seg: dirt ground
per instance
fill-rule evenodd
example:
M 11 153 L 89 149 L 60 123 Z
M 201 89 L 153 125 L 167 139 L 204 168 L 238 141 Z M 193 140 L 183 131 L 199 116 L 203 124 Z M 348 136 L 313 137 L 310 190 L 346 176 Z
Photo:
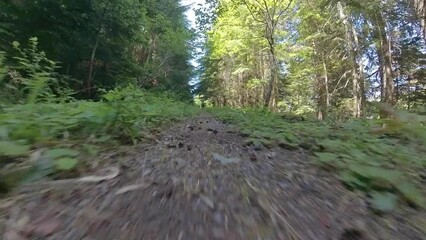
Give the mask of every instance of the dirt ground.
M 403 207 L 393 213 L 379 216 L 370 211 L 364 194 L 347 190 L 333 174 L 319 169 L 310 162 L 308 153 L 302 149 L 291 151 L 276 146 L 270 148 L 249 146 L 236 130 L 208 116 L 202 116 L 176 125 L 162 133 L 152 142 L 129 148 L 127 152 L 107 156 L 109 171 L 92 173 L 106 178 L 102 179 L 71 180 L 36 183 L 18 189 L 11 197 L 0 202 L 0 233 L 4 240 L 50 239 L 65 240 L 88 240 L 191 239 L 271 239 L 330 240 L 377 239 L 426 240 L 426 229 L 418 226 L 426 226 L 426 215 L 424 211 Z

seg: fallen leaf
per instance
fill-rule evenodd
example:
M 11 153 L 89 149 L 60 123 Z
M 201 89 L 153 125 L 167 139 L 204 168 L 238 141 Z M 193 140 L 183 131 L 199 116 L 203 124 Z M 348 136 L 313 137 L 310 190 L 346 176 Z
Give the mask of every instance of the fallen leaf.
M 91 176 L 83 177 L 77 180 L 77 182 L 91 183 L 95 183 L 104 181 L 111 180 L 115 178 L 119 175 L 120 171 L 119 168 L 115 167 L 112 167 L 106 170 L 109 172 L 110 172 L 110 174 L 103 176 Z
M 214 204 L 212 200 L 206 196 L 202 195 L 201 197 L 200 195 L 201 201 L 202 199 L 204 203 L 212 209 L 214 209 Z
M 39 149 L 31 153 L 29 161 L 32 163 L 37 162 L 41 157 L 44 150 L 45 149 Z
M 227 158 L 218 154 L 214 153 L 213 156 L 214 159 L 220 162 L 225 165 L 229 164 L 236 163 L 240 162 L 242 160 L 239 158 Z
M 150 186 L 150 184 L 144 183 L 140 184 L 131 185 L 127 186 L 120 189 L 115 193 L 115 195 L 119 195 L 132 191 L 140 189 L 144 189 Z

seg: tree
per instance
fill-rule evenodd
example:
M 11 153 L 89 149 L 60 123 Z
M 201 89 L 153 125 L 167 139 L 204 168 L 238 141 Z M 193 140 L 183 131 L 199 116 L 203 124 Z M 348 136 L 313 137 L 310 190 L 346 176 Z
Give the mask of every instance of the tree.
M 152 1 L 124 0 L 42 0 L 38 1 L 22 0 L 20 1 L 1 1 L 0 6 L 2 10 L 0 14 L 0 34 L 3 30 L 11 34 L 0 36 L 0 50 L 6 51 L 9 55 L 13 54 L 13 50 L 9 44 L 14 41 L 25 42 L 32 37 L 37 37 L 39 41 L 39 48 L 45 52 L 48 58 L 60 63 L 60 73 L 68 75 L 77 80 L 70 83 L 79 97 L 94 98 L 98 88 L 109 89 L 126 82 L 139 82 L 142 87 L 153 87 L 146 83 L 151 80 L 156 82 L 155 88 L 177 91 L 189 98 L 190 92 L 187 81 L 191 73 L 191 67 L 187 62 L 190 57 L 190 47 L 187 43 L 191 37 L 184 14 L 185 8 L 175 1 L 171 0 Z
M 352 94 L 354 99 L 353 116 L 356 117 L 362 117 L 365 105 L 364 78 L 364 68 L 362 62 L 362 55 L 360 51 L 360 47 L 357 33 L 350 18 L 348 17 L 343 5 L 340 0 L 337 4 L 337 8 L 339 13 L 340 18 L 345 26 L 345 35 L 347 43 L 347 49 L 349 57 L 351 61 L 352 68 L 353 88 Z
M 279 71 L 279 64 L 277 60 L 276 53 L 276 33 L 278 25 L 282 18 L 287 12 L 291 6 L 293 0 L 243 0 L 243 2 L 248 9 L 253 19 L 257 22 L 261 24 L 260 28 L 264 29 L 264 38 L 267 40 L 269 49 L 270 67 L 271 68 L 270 75 L 269 83 L 266 91 L 265 98 L 264 107 L 268 107 L 271 103 L 271 99 L 273 92 L 274 86 L 276 82 Z
M 320 119 L 331 117 L 338 119 L 353 117 L 373 116 L 377 113 L 366 107 L 368 101 L 380 101 L 392 106 L 401 106 L 412 109 L 422 103 L 425 87 L 422 78 L 425 72 L 422 63 L 424 43 L 422 35 L 423 28 L 417 16 L 413 17 L 413 5 L 401 0 L 374 1 L 334 0 L 309 1 L 305 0 L 294 1 L 248 0 L 235 1 L 221 0 L 218 5 L 217 16 L 212 28 L 207 30 L 206 55 L 202 63 L 204 72 L 200 85 L 201 93 L 217 105 L 226 105 L 234 107 L 250 107 L 269 106 L 269 110 L 301 114 L 315 114 Z M 382 118 L 390 116 L 382 114 Z
M 422 27 L 423 37 L 426 42 L 426 2 L 423 0 L 410 0 L 410 3 L 412 7 L 413 7 L 418 18 Z

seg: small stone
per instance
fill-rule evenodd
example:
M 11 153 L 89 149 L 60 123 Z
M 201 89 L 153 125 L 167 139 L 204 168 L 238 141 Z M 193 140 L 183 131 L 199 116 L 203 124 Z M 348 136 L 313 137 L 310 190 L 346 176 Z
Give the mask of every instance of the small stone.
M 252 148 L 256 151 L 262 151 L 262 145 L 256 145 Z
M 168 144 L 167 147 L 170 148 L 176 148 L 178 147 L 174 144 Z
M 152 171 L 152 169 L 147 169 L 143 172 L 143 176 L 145 176 L 149 175 Z
M 339 240 L 361 240 L 365 239 L 364 234 L 360 231 L 356 229 L 345 229 L 341 236 Z
M 190 125 L 187 125 L 186 128 L 192 131 L 194 130 L 194 127 Z
M 222 223 L 223 225 L 223 219 L 222 215 L 218 212 L 216 212 L 213 214 L 213 218 L 216 223 L 221 225 Z
M 273 152 L 271 152 L 267 154 L 267 157 L 270 159 L 272 159 L 276 157 L 277 155 L 277 153 Z
M 284 190 L 287 190 L 289 188 L 289 184 L 284 182 L 281 182 L 277 184 Z
M 257 160 L 257 155 L 255 153 L 251 153 L 250 155 L 250 159 L 252 162 L 256 162 Z

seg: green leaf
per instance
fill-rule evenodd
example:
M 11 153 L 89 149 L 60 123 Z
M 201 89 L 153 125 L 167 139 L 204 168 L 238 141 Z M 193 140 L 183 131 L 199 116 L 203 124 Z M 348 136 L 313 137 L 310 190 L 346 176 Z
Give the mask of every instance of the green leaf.
M 71 170 L 75 168 L 79 161 L 73 158 L 61 158 L 55 161 L 55 165 L 58 170 L 65 171 Z
M 413 184 L 409 182 L 403 182 L 401 183 L 396 185 L 397 190 L 403 195 L 405 199 L 411 203 L 413 203 L 418 206 L 424 208 L 426 208 L 426 200 L 423 195 L 421 191 Z
M 14 142 L 8 141 L 0 141 L 0 156 L 4 156 L 15 157 L 23 156 L 27 155 L 28 151 L 29 151 L 30 147 L 26 145 L 20 145 Z
M 397 195 L 387 192 L 385 193 L 375 192 L 371 194 L 371 196 L 370 203 L 375 210 L 379 210 L 381 212 L 387 212 L 392 211 L 396 207 L 398 200 L 398 199 Z
M 323 147 L 326 151 L 337 152 L 345 152 L 349 149 L 353 147 L 351 144 L 345 142 L 334 140 L 323 139 L 320 143 L 319 145 Z
M 100 137 L 94 140 L 94 142 L 103 143 L 104 143 L 112 139 L 112 136 L 108 135 L 106 135 L 101 137 Z
M 93 156 L 97 155 L 99 151 L 99 147 L 95 145 L 87 144 L 86 143 L 83 147 L 83 148 L 85 151 L 86 152 L 91 156 Z
M 350 164 L 349 166 L 349 170 L 363 177 L 370 179 L 379 179 L 387 181 L 393 184 L 397 184 L 403 178 L 403 174 L 401 171 L 393 170 L 389 170 L 378 167 L 370 166 L 365 166 L 357 164 Z
M 341 181 L 342 181 L 351 187 L 359 189 L 367 189 L 368 185 L 368 184 L 355 176 L 350 172 L 349 171 L 345 171 L 341 173 L 340 176 Z
M 54 173 L 54 164 L 52 160 L 50 158 L 46 157 L 42 157 L 35 162 L 27 176 L 26 176 L 22 179 L 21 184 L 25 184 L 40 180 Z
M 332 163 L 338 161 L 338 155 L 334 154 L 335 153 L 322 152 L 318 152 L 314 154 L 318 157 L 318 161 L 322 163 Z
M 77 157 L 79 154 L 79 152 L 75 150 L 66 148 L 59 148 L 57 149 L 51 149 L 47 151 L 46 156 L 51 157 L 49 158 L 56 159 L 62 157 Z

